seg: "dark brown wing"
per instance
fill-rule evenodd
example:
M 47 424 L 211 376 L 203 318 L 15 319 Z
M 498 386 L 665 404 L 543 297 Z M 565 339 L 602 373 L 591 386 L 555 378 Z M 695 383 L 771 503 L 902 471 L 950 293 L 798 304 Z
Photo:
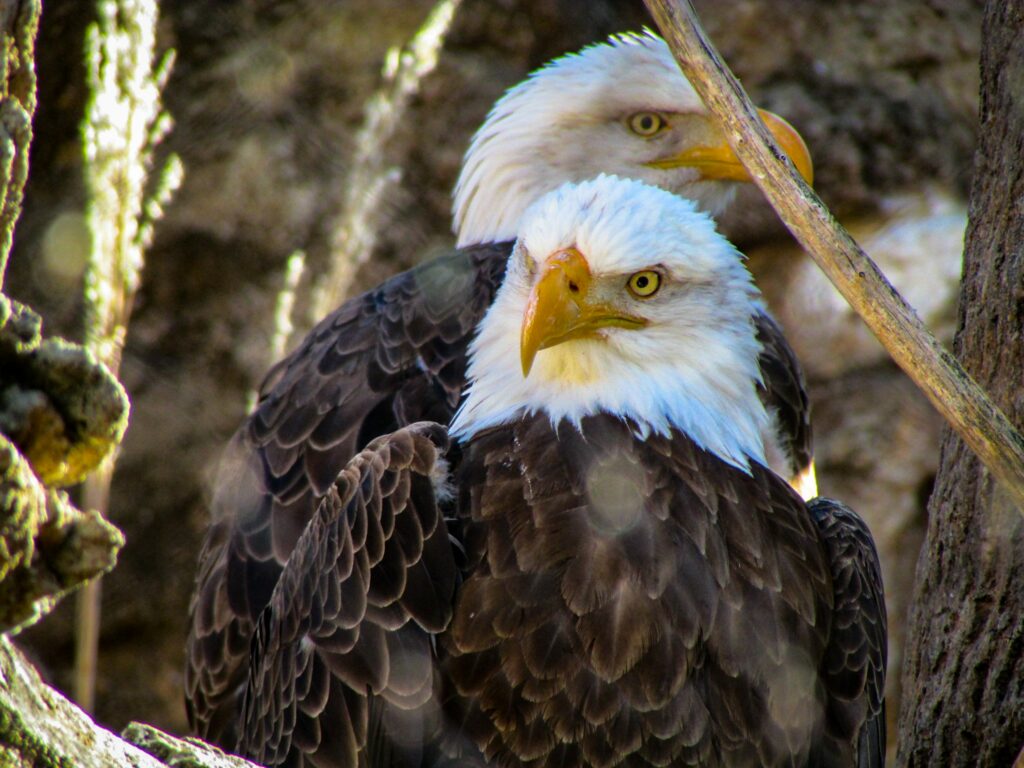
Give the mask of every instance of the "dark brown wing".
M 834 592 L 834 617 L 822 675 L 829 697 L 829 713 L 827 735 L 838 742 L 853 742 L 857 744 L 858 768 L 880 768 L 884 766 L 886 733 L 885 725 L 884 694 L 887 657 L 887 622 L 879 560 L 869 529 L 856 513 L 841 503 L 830 499 L 816 498 L 807 505 L 819 529 L 830 563 Z
M 478 747 L 491 765 L 638 766 L 672 765 L 789 766 L 806 764 L 817 743 L 826 702 L 817 672 L 825 651 L 832 611 L 831 580 L 818 532 L 801 501 L 774 473 L 755 465 L 749 475 L 699 448 L 685 436 L 637 438 L 630 425 L 610 415 L 584 418 L 579 430 L 564 423 L 556 432 L 544 415 L 481 433 L 465 446 L 459 472 L 460 515 L 469 516 L 464 537 L 471 570 L 457 597 L 452 627 L 445 635 L 448 721 L 461 724 L 463 732 L 448 736 L 448 750 L 469 756 Z
M 438 728 L 432 636 L 448 627 L 457 579 L 454 553 L 434 493 L 432 473 L 448 446 L 447 432 L 441 425 L 423 422 L 375 440 L 343 469 L 299 540 L 256 627 L 243 710 L 243 730 L 238 752 L 268 766 L 367 766 L 418 765 L 426 734 Z
M 813 462 L 813 439 L 810 418 L 810 404 L 803 372 L 777 321 L 767 313 L 762 313 L 754 317 L 758 340 L 762 346 L 759 362 L 764 385 L 759 390 L 762 401 L 774 419 L 779 445 L 786 455 L 789 473 L 781 473 L 788 482 L 806 475 Z
M 185 675 L 187 709 L 192 727 L 202 737 L 232 749 L 236 740 L 235 726 L 254 624 L 270 597 L 283 566 L 305 526 L 347 462 L 372 439 L 419 420 L 450 421 L 464 387 L 467 345 L 502 279 L 511 244 L 502 243 L 464 249 L 394 277 L 372 291 L 351 300 L 321 322 L 294 352 L 273 368 L 262 386 L 259 404 L 234 437 L 222 462 L 212 509 L 213 521 L 204 542 L 192 606 Z

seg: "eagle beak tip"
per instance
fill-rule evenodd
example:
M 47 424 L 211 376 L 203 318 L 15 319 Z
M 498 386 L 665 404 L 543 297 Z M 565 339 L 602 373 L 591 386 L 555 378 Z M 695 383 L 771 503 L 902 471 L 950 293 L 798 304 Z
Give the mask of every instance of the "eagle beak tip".
M 521 356 L 521 364 L 523 376 L 524 379 L 528 378 L 533 365 L 534 355 L 523 349 Z

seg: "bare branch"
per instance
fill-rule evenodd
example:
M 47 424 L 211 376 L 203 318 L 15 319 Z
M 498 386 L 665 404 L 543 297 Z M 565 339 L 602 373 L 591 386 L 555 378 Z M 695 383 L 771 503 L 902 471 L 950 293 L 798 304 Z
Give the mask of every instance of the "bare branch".
M 287 350 L 288 343 L 294 330 L 294 309 L 299 284 L 306 269 L 306 253 L 297 249 L 287 260 L 281 286 L 276 297 L 271 338 L 266 362 L 269 367 L 282 358 Z M 251 388 L 247 396 L 246 412 L 252 412 L 257 404 L 259 396 L 259 385 Z
M 837 222 L 813 190 L 804 183 L 757 116 L 753 105 L 707 38 L 689 0 L 644 0 L 679 64 L 710 110 L 719 116 L 732 147 L 792 233 L 858 313 L 894 359 L 996 477 L 1011 492 L 1024 514 L 1024 438 L 949 352 L 940 345 L 872 261 Z

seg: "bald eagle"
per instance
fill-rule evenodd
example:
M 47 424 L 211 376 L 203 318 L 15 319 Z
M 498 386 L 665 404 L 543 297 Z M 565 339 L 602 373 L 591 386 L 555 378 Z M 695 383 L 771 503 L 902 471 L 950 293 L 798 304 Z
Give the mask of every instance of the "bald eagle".
M 689 202 L 637 181 L 602 176 L 546 194 L 524 214 L 505 278 L 472 343 L 468 392 L 450 427 L 420 422 L 371 442 L 337 477 L 296 547 L 257 626 L 243 708 L 241 751 L 268 765 L 363 766 L 881 766 L 884 747 L 885 616 L 877 556 L 862 520 L 836 502 L 819 499 L 809 506 L 765 464 L 762 428 L 769 416 L 758 392 L 760 347 L 755 324 L 761 300 L 735 250 Z
M 204 541 L 192 606 L 185 675 L 186 701 L 190 723 L 199 736 L 231 748 L 236 744 L 238 710 L 253 629 L 298 538 L 347 463 L 373 439 L 423 419 L 448 424 L 464 397 L 468 345 L 504 278 L 519 220 L 530 203 L 566 181 L 582 181 L 604 171 L 643 180 L 694 200 L 704 209 L 716 213 L 728 204 L 734 185 L 749 178 L 687 80 L 682 76 L 663 41 L 649 34 L 622 36 L 551 62 L 499 100 L 469 147 L 455 194 L 454 219 L 460 250 L 395 277 L 347 303 L 326 318 L 264 379 L 259 403 L 226 450 L 212 504 L 212 522 Z M 814 491 L 808 400 L 798 364 L 774 320 L 759 306 L 754 319 L 760 350 L 758 388 L 769 417 L 759 424 L 767 465 L 811 496 Z M 762 113 L 799 168 L 810 178 L 810 157 L 798 134 L 780 118 Z

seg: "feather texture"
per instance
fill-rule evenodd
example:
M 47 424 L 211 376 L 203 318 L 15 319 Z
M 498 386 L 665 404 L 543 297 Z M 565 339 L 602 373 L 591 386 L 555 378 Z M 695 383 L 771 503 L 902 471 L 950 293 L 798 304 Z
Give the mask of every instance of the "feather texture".
M 456 568 L 447 530 L 434 498 L 431 474 L 438 455 L 448 447 L 447 432 L 438 424 L 420 423 L 375 440 L 346 466 L 322 500 L 300 539 L 256 625 L 243 704 L 239 751 L 269 765 L 321 765 L 344 766 L 405 764 L 410 752 L 417 755 L 429 732 L 437 728 L 431 634 L 449 625 L 456 583 Z M 415 590 L 395 589 L 395 584 L 416 583 Z
M 637 439 L 634 426 L 608 414 L 583 419 L 579 429 L 564 423 L 556 430 L 542 414 L 481 433 L 465 447 L 460 473 L 460 514 L 467 516 L 469 560 L 475 564 L 458 596 L 451 630 L 441 640 L 450 658 L 441 665 L 449 686 L 446 703 L 455 723 L 472 707 L 483 713 L 453 746 L 475 741 L 485 759 L 496 765 L 800 765 L 816 750 L 829 694 L 817 675 L 829 649 L 833 598 L 825 549 L 803 503 L 775 474 L 755 464 L 752 477 L 706 452 L 681 433 Z M 784 537 L 788 549 L 764 558 L 764 548 Z M 493 541 L 509 541 L 513 552 L 489 548 Z
M 857 768 L 880 768 L 885 762 L 886 731 L 884 693 L 887 658 L 887 623 L 880 564 L 872 537 L 865 523 L 854 511 L 837 501 L 818 497 L 808 503 L 808 509 L 819 530 L 831 568 L 835 604 L 832 630 L 821 676 L 831 695 L 825 735 L 836 744 L 855 744 Z
M 449 417 L 459 406 L 459 391 L 438 403 L 445 369 L 466 363 L 468 305 L 451 297 L 480 290 L 478 279 L 458 279 L 444 263 L 408 273 L 337 311 L 270 380 L 270 389 L 239 439 L 240 456 L 227 464 L 218 508 L 227 512 L 207 542 L 217 557 L 202 566 L 213 585 L 197 599 L 190 671 L 203 695 L 207 724 L 237 735 L 233 747 L 269 766 L 420 768 L 453 765 L 562 768 L 882 765 L 885 623 L 877 556 L 860 518 L 834 502 L 807 504 L 763 460 L 757 430 L 783 407 L 758 400 L 775 392 L 792 394 L 791 366 L 733 249 L 692 209 L 664 191 L 608 176 L 558 192 L 525 221 L 519 248 L 541 232 L 554 233 L 546 251 L 575 241 L 614 296 L 624 291 L 621 278 L 655 258 L 669 287 L 641 310 L 635 326 L 573 346 L 573 339 L 555 336 L 552 346 L 568 357 L 600 348 L 606 362 L 587 383 L 598 397 L 570 417 L 550 408 L 543 395 L 553 386 L 580 387 L 551 373 L 499 389 L 514 374 L 474 356 L 463 410 L 483 418 L 470 430 L 452 422 L 457 446 L 440 423 L 403 421 L 432 408 Z M 513 255 L 501 289 L 479 324 L 473 354 L 514 355 L 521 335 L 515 319 L 530 303 L 528 281 L 545 282 L 522 256 Z M 606 392 L 622 390 L 624 370 L 639 389 L 645 369 L 661 372 L 620 411 L 604 405 Z M 344 415 L 349 437 L 335 439 L 309 422 L 362 401 L 363 409 Z M 552 291 L 565 291 L 581 313 L 590 311 L 588 274 L 577 284 L 556 272 Z M 339 331 L 352 323 L 356 334 L 378 331 L 385 341 L 409 327 L 423 345 L 358 341 Z M 624 230 L 619 239 L 588 243 L 586 226 L 595 216 Z M 416 304 L 405 291 L 409 282 L 428 287 L 438 274 L 444 278 Z M 361 381 L 315 377 L 309 368 L 365 374 Z M 744 461 L 720 447 L 741 434 Z M 653 225 L 629 215 L 630 206 L 652 209 Z M 705 412 L 696 428 L 671 414 Z M 418 323 L 428 315 L 436 335 Z M 294 405 L 279 406 L 280 390 Z

